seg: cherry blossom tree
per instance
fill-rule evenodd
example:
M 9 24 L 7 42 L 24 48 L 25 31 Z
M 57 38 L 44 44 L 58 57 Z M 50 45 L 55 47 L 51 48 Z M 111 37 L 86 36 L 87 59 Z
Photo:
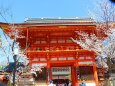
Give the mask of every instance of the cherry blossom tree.
M 28 45 L 24 48 L 26 49 L 20 50 L 19 49 L 18 53 L 16 52 L 18 55 L 15 55 L 15 49 L 17 49 L 15 48 L 20 49 L 19 42 L 18 44 L 17 39 L 25 38 L 25 36 L 21 35 L 21 32 L 23 31 L 16 29 L 19 27 L 13 23 L 15 22 L 10 23 L 8 22 L 4 15 L 4 12 L 0 11 L 0 15 L 1 17 L 5 22 L 6 23 L 8 24 L 7 28 L 10 28 L 10 31 L 6 34 L 1 24 L 0 27 L 2 33 L 0 43 L 0 48 L 1 48 L 3 53 L 1 53 L 2 55 L 5 54 L 4 58 L 5 57 L 7 57 L 8 65 L 10 61 L 10 59 L 11 57 L 14 61 L 15 65 L 13 70 L 15 71 L 10 75 L 11 81 L 13 81 L 13 86 L 15 85 L 15 79 L 20 77 L 19 76 L 18 74 L 20 74 L 16 72 L 19 71 L 23 73 L 23 68 L 18 67 L 20 68 L 15 67 L 17 66 L 17 65 L 20 61 L 23 62 L 23 63 L 26 69 L 26 67 L 28 67 L 29 60 L 28 59 L 25 53 L 26 53 L 26 51 L 29 46 L 30 45 L 26 43 L 25 45 Z M 38 66 L 35 71 L 34 69 L 35 68 L 31 67 L 30 66 L 31 70 L 29 70 L 33 72 L 30 72 L 35 74 L 36 72 L 37 71 L 41 71 L 41 68 L 39 67 Z M 10 17 L 12 17 L 11 15 Z M 34 71 L 32 71 L 33 69 Z
M 71 38 L 73 42 L 77 43 L 78 44 L 84 49 L 95 52 L 98 57 L 98 59 L 101 59 L 102 60 L 101 63 L 97 63 L 102 65 L 100 66 L 103 67 L 107 67 L 109 73 L 110 72 L 114 70 L 115 70 L 115 59 L 114 61 L 115 57 L 115 23 L 114 25 L 115 17 L 115 7 L 112 3 L 107 0 L 101 0 L 101 2 L 97 4 L 100 8 L 98 10 L 99 15 L 97 17 L 97 21 L 95 21 L 96 29 L 96 30 L 90 33 L 83 31 L 76 31 L 76 34 L 79 35 L 79 38 Z

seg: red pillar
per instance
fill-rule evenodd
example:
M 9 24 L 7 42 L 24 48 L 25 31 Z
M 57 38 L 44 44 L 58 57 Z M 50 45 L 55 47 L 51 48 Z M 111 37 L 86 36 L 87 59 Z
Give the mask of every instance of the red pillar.
M 27 28 L 26 37 L 26 49 L 28 46 L 28 30 Z
M 47 85 L 51 84 L 50 83 L 51 77 L 51 68 L 49 58 L 50 58 L 48 52 L 47 55 Z
M 72 67 L 72 86 L 76 86 L 77 77 L 76 68 L 76 62 Z
M 78 67 L 79 69 L 78 63 L 78 59 L 79 55 L 78 57 L 78 52 L 76 52 L 76 56 L 75 67 L 75 72 L 76 76 L 75 77 L 76 81 L 76 85 L 74 86 L 78 86 L 78 76 L 79 78 L 78 73 Z
M 93 68 L 94 74 L 94 78 L 96 85 L 97 86 L 98 86 L 98 77 L 96 65 L 95 60 L 94 62 Z
M 47 67 L 47 83 L 46 81 L 47 85 L 49 85 L 50 81 L 50 67 Z

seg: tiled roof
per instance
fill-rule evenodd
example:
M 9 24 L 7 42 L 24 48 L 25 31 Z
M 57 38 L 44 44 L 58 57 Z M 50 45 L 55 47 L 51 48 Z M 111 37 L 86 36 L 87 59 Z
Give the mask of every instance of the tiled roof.
M 25 20 L 25 23 L 72 23 L 85 22 L 93 22 L 95 21 L 91 18 L 29 18 Z

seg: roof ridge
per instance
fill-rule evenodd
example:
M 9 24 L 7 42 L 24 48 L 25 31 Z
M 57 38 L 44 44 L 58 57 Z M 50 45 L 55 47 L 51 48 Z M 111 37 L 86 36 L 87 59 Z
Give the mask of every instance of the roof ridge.
M 89 17 L 90 18 L 27 18 L 25 21 L 25 23 L 56 23 L 69 22 L 94 22 L 94 19 Z

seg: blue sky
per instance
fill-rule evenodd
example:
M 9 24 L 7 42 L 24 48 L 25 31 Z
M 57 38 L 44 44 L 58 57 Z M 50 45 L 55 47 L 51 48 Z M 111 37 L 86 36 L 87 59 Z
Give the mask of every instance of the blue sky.
M 0 8 L 6 8 L 10 9 L 8 13 L 7 18 L 8 21 L 11 22 L 11 20 L 9 16 L 8 15 L 11 14 L 13 15 L 13 21 L 17 23 L 19 22 L 23 22 L 26 17 L 29 18 L 39 18 L 43 17 L 47 18 L 48 16 L 48 18 L 52 17 L 57 18 L 59 17 L 66 18 L 83 17 L 88 17 L 88 10 L 93 10 L 95 6 L 94 5 L 94 1 L 99 1 L 97 0 L 0 0 Z M 0 20 L 0 21 L 4 21 L 2 20 Z

